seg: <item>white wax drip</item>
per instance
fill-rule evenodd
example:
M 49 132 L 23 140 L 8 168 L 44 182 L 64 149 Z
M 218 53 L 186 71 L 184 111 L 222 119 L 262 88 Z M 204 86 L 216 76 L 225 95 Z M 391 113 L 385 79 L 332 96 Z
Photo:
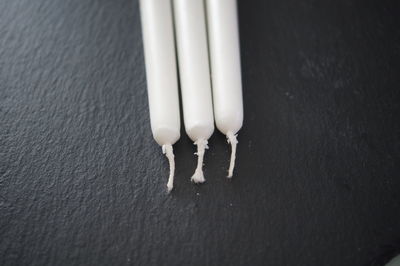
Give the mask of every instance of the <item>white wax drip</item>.
M 235 164 L 236 154 L 236 149 L 238 141 L 237 140 L 237 135 L 235 135 L 231 132 L 228 132 L 227 135 L 227 142 L 231 144 L 231 155 L 229 168 L 228 173 L 228 178 L 230 178 L 233 176 L 233 172 Z
M 168 194 L 173 188 L 174 177 L 175 165 L 174 158 L 173 149 L 171 144 L 164 144 L 166 145 L 162 145 L 162 150 L 164 154 L 166 154 L 167 159 L 168 157 L 170 172 L 167 184 L 167 186 Z
M 203 161 L 204 157 L 205 149 L 208 149 L 208 141 L 203 139 L 200 139 L 193 143 L 196 145 L 197 145 L 197 152 L 195 153 L 198 157 L 198 160 L 197 167 L 191 179 L 194 183 L 201 183 L 205 182 L 205 180 L 202 168 L 203 166 Z

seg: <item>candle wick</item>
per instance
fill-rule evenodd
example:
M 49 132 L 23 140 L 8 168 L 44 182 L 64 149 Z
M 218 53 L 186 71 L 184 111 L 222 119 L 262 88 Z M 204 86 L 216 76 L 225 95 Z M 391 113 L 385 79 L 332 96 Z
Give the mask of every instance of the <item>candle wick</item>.
M 237 135 L 235 135 L 231 132 L 228 132 L 227 135 L 227 142 L 231 144 L 231 155 L 229 168 L 228 173 L 228 178 L 230 178 L 233 176 L 233 172 L 235 164 L 236 154 L 236 149 L 238 141 L 237 140 Z
M 169 194 L 173 188 L 174 177 L 175 167 L 175 163 L 174 158 L 173 149 L 171 144 L 163 144 L 162 147 L 163 154 L 165 154 L 167 158 L 168 158 L 170 171 L 168 180 L 167 185 L 167 190 Z
M 195 153 L 198 157 L 197 167 L 192 177 L 191 176 L 191 181 L 195 183 L 201 183 L 205 182 L 205 180 L 202 168 L 203 166 L 203 162 L 205 151 L 205 149 L 208 149 L 208 141 L 203 139 L 200 139 L 193 143 L 196 145 L 197 145 L 197 152 Z

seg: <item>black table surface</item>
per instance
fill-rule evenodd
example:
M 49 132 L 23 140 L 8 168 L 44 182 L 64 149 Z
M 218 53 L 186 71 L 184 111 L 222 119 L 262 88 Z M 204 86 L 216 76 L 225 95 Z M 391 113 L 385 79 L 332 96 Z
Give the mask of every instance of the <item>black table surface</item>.
M 216 131 L 211 138 L 205 160 L 206 184 L 196 186 L 189 181 L 196 164 L 195 147 L 184 133 L 175 148 L 177 170 L 174 192 L 168 195 L 165 189 L 169 164 L 151 135 L 138 1 L 129 0 L 0 0 L 0 265 L 333 265 L 382 265 L 399 250 L 400 224 L 400 130 L 399 123 L 400 43 L 400 10 L 398 1 L 371 1 L 351 0 L 329 1 L 299 0 L 271 1 L 239 1 L 239 9 L 245 118 L 239 137 L 236 172 L 233 181 L 225 179 L 230 150 L 223 135 Z

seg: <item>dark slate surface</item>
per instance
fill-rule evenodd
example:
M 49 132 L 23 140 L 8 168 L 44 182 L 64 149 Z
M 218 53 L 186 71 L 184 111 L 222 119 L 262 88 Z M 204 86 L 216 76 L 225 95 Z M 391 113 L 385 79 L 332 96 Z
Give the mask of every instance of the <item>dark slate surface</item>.
M 230 183 L 225 177 L 230 149 L 221 133 L 214 133 L 206 158 L 206 185 L 196 186 L 188 182 L 196 163 L 194 147 L 185 134 L 175 147 L 177 164 L 176 188 L 170 196 L 165 193 L 168 165 L 151 135 L 149 121 L 138 1 L 122 0 L 0 0 L 0 265 L 325 265 L 380 265 L 397 251 L 400 234 L 399 122 L 400 42 L 400 8 L 396 1 L 318 1 L 308 0 L 264 1 L 241 1 L 239 5 L 245 111 L 245 124 L 239 136 L 238 159 L 235 179 Z

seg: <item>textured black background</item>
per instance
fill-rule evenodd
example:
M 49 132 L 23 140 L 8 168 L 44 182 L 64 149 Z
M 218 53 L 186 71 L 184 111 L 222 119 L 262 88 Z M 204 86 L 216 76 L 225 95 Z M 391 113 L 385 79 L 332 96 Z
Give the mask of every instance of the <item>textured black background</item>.
M 238 158 L 234 181 L 230 182 L 225 178 L 230 149 L 220 133 L 213 134 L 205 161 L 206 184 L 197 187 L 188 181 L 196 165 L 195 148 L 183 132 L 181 140 L 175 146 L 177 165 L 175 189 L 170 196 L 165 193 L 168 165 L 150 132 L 138 2 L 129 0 L 0 0 L 0 265 L 319 265 L 381 265 L 394 251 L 386 245 L 394 245 L 400 236 L 399 121 L 400 43 L 400 8 L 396 1 L 317 1 L 311 0 L 259 1 L 240 1 L 239 6 L 245 112 L 244 126 L 239 135 Z

